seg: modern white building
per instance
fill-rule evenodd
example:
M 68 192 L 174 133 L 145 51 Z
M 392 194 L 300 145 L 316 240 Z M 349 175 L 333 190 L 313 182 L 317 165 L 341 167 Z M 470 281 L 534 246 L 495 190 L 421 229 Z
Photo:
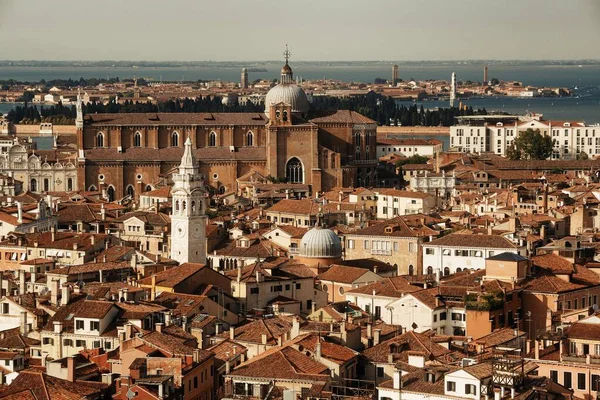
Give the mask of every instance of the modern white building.
M 423 274 L 437 274 L 445 276 L 466 270 L 474 270 L 485 269 L 485 260 L 490 257 L 505 252 L 520 254 L 524 255 L 525 251 L 524 247 L 519 248 L 509 240 L 504 237 L 496 235 L 460 234 L 448 234 L 441 238 L 423 244 Z
M 590 157 L 600 155 L 600 125 L 588 125 L 580 121 L 549 121 L 543 120 L 541 115 L 531 115 L 522 116 L 500 115 L 474 116 L 458 117 L 458 123 L 450 128 L 450 148 L 467 153 L 491 152 L 505 157 L 507 148 L 512 145 L 517 137 L 528 129 L 539 130 L 541 134 L 552 137 L 554 145 L 551 159 L 575 159 L 583 153 Z
M 426 193 L 393 189 L 376 189 L 377 203 L 376 209 L 377 219 L 389 219 L 397 216 L 415 214 L 421 213 L 426 214 L 436 207 L 436 199 L 433 195 Z
M 388 138 L 384 139 L 382 138 L 377 140 L 377 157 L 380 158 L 390 154 L 395 154 L 406 157 L 410 157 L 416 155 L 427 157 L 434 157 L 442 152 L 443 148 L 443 144 L 440 140 L 433 139 L 408 138 L 404 139 Z

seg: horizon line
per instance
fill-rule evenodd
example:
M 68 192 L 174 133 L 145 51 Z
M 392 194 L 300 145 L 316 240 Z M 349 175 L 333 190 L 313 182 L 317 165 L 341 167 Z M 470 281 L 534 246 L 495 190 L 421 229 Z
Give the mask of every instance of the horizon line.
M 295 60 L 291 62 L 387 62 L 393 63 L 436 62 L 452 63 L 465 62 L 596 62 L 600 63 L 600 58 L 582 59 L 552 58 L 554 59 L 425 59 L 403 60 L 372 59 L 356 60 Z M 172 62 L 189 63 L 212 62 L 217 63 L 238 63 L 242 62 L 259 63 L 284 62 L 278 59 L 270 60 L 174 60 L 146 60 L 140 59 L 136 60 L 98 59 L 63 59 L 59 60 L 41 59 L 1 59 L 0 63 L 9 62 L 117 62 L 121 63 L 125 62 L 162 63 Z

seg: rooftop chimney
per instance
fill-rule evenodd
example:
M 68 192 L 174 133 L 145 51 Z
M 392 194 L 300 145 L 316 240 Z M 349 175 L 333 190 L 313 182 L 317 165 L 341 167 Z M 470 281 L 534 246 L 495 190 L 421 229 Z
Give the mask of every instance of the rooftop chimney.
M 163 325 L 165 324 L 161 323 L 156 323 L 155 325 L 155 329 L 158 333 L 162 333 Z
M 75 381 L 75 369 L 76 371 L 75 364 L 75 356 L 71 356 L 67 358 L 67 379 L 70 383 Z
M 23 222 L 23 217 L 22 202 L 16 202 L 17 206 L 17 213 L 18 211 L 17 222 L 20 224 L 24 223 Z
M 21 295 L 26 294 L 26 288 L 25 275 L 25 271 L 23 270 L 19 270 L 19 294 Z
M 63 286 L 62 289 L 61 302 L 61 306 L 63 306 L 69 304 L 70 300 L 70 288 L 67 286 Z
M 28 332 L 27 319 L 27 311 L 22 311 L 20 314 L 20 331 L 21 335 L 26 336 Z
M 51 295 L 51 304 L 57 306 L 58 306 L 58 302 L 59 284 L 60 282 L 57 280 L 52 280 L 50 285 Z

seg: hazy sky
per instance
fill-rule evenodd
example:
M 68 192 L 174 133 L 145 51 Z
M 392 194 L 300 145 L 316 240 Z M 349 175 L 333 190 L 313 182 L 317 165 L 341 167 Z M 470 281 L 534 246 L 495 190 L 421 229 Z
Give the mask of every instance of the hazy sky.
M 0 59 L 91 60 L 278 60 L 287 41 L 295 60 L 437 60 L 460 59 L 551 59 L 600 58 L 600 0 L 266 0 L 0 0 Z

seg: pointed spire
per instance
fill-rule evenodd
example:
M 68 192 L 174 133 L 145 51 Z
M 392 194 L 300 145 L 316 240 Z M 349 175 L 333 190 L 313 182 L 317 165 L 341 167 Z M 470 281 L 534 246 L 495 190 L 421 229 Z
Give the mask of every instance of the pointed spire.
M 190 137 L 188 136 L 185 142 L 184 147 L 184 151 L 179 168 L 179 174 L 185 174 L 189 173 L 196 174 L 197 164 L 196 159 L 193 153 L 192 148 L 192 142 Z
M 81 89 L 79 86 L 78 91 L 76 109 L 77 114 L 76 117 L 76 128 L 83 128 L 83 117 L 82 104 Z

